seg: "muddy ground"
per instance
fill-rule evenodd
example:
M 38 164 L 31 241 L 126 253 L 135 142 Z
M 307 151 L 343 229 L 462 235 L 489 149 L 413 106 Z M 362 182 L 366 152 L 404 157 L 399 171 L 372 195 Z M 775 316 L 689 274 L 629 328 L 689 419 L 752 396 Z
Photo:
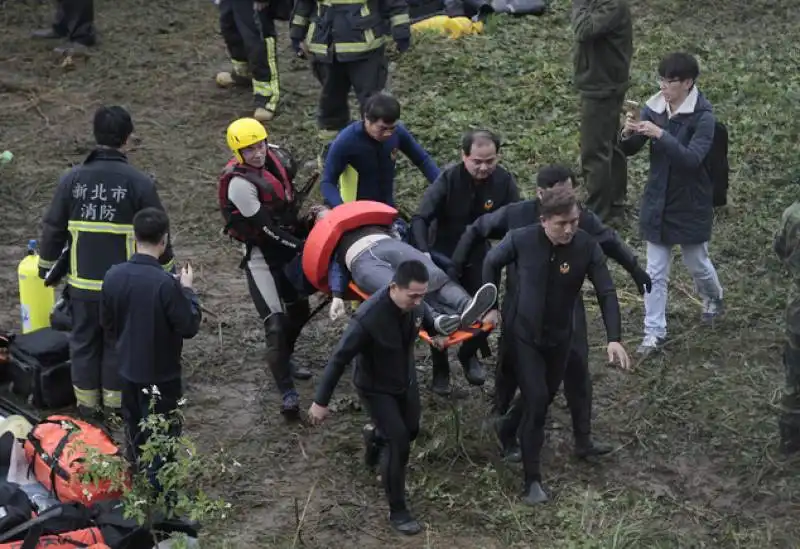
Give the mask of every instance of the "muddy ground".
M 584 466 L 567 459 L 570 444 L 568 415 L 559 399 L 545 462 L 562 509 L 551 508 L 528 523 L 529 512 L 515 505 L 519 471 L 499 462 L 493 439 L 481 428 L 492 387 L 468 388 L 456 367 L 453 376 L 461 394 L 446 400 L 424 395 L 423 432 L 412 456 L 411 501 L 430 529 L 416 540 L 399 539 L 385 527 L 386 508 L 380 486 L 361 469 L 360 414 L 349 409 L 350 383 L 344 378 L 338 391 L 340 412 L 323 429 L 286 424 L 277 412 L 278 400 L 263 360 L 263 334 L 238 264 L 238 248 L 219 234 L 221 218 L 216 206 L 215 177 L 228 158 L 223 135 L 229 121 L 251 113 L 249 92 L 217 90 L 212 77 L 227 62 L 212 2 L 196 0 L 102 0 L 95 3 L 101 43 L 89 61 L 77 61 L 74 70 L 64 71 L 49 44 L 28 40 L 28 30 L 49 23 L 51 4 L 31 0 L 0 3 L 0 148 L 14 151 L 15 161 L 0 170 L 0 328 L 19 329 L 15 269 L 28 239 L 39 237 L 38 220 L 62 171 L 83 158 L 92 147 L 91 115 L 98 104 L 121 104 L 131 111 L 137 131 L 129 156 L 133 164 L 158 176 L 159 191 L 171 217 L 178 262 L 190 260 L 195 267 L 195 282 L 207 311 L 201 332 L 185 349 L 189 407 L 188 432 L 205 451 L 226 450 L 235 473 L 209 474 L 204 487 L 235 505 L 231 518 L 213 531 L 213 547 L 386 547 L 549 547 L 535 536 L 571 547 L 707 546 L 712 547 L 797 547 L 797 485 L 790 466 L 774 458 L 774 389 L 780 382 L 779 300 L 772 300 L 768 311 L 746 315 L 729 327 L 721 349 L 712 336 L 692 335 L 697 313 L 686 279 L 679 279 L 674 319 L 678 337 L 672 348 L 675 367 L 692 375 L 678 383 L 663 362 L 630 378 L 595 366 L 597 428 L 620 446 L 604 466 Z M 307 162 L 316 154 L 314 113 L 318 87 L 304 63 L 290 58 L 285 25 L 281 25 L 282 115 L 269 127 L 273 136 Z M 296 356 L 319 374 L 340 331 L 322 315 L 309 324 L 299 342 Z M 684 401 L 702 406 L 707 393 L 732 387 L 724 406 L 699 412 L 709 423 L 689 421 Z M 628 285 L 621 298 L 637 334 L 641 303 Z M 310 403 L 314 380 L 297 383 L 305 406 Z M 421 383 L 428 382 L 429 364 L 419 347 Z M 733 272 L 743 267 L 737 256 L 733 253 L 722 268 Z M 592 311 L 594 333 L 603 334 L 596 310 Z M 744 431 L 758 434 L 750 443 L 736 439 Z M 732 368 L 723 382 L 718 372 Z M 732 290 L 747 293 L 746 284 Z M 593 347 L 597 359 L 603 347 Z

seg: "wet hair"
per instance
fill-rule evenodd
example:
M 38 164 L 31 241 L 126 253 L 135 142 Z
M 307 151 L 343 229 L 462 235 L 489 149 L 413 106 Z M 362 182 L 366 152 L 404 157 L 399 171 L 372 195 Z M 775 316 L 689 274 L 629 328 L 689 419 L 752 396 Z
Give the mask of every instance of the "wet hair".
M 500 138 L 491 131 L 483 129 L 479 129 L 475 130 L 472 130 L 463 135 L 461 146 L 462 152 L 468 156 L 472 153 L 472 148 L 476 142 L 487 141 L 491 141 L 495 146 L 497 152 L 500 152 L 501 143 Z
M 574 208 L 579 204 L 576 196 L 574 190 L 564 187 L 554 187 L 552 188 L 543 190 L 540 202 L 540 214 L 542 218 L 549 218 L 558 215 L 567 215 L 573 212 Z
M 407 289 L 412 282 L 424 284 L 429 281 L 429 274 L 425 264 L 418 260 L 406 260 L 399 264 L 394 274 L 393 281 L 399 288 Z
M 395 123 L 400 117 L 401 108 L 398 100 L 389 94 L 382 92 L 378 92 L 371 96 L 366 102 L 364 109 L 364 117 L 370 122 L 374 123 L 378 121 L 382 121 L 391 124 Z
M 151 245 L 158 245 L 162 240 L 169 230 L 169 220 L 167 215 L 164 211 L 151 207 L 143 209 L 136 213 L 133 219 L 133 225 L 136 241 Z
M 100 145 L 114 148 L 118 148 L 122 147 L 133 132 L 134 128 L 130 114 L 121 106 L 102 106 L 95 111 L 93 126 L 93 130 L 96 143 Z
M 667 55 L 660 62 L 658 68 L 658 75 L 663 78 L 669 79 L 688 80 L 696 81 L 699 75 L 699 65 L 695 57 L 687 53 L 681 52 L 675 52 Z
M 565 166 L 557 164 L 551 164 L 543 167 L 538 171 L 536 183 L 539 188 L 545 189 L 549 189 L 553 187 L 557 184 L 567 180 L 571 181 L 573 185 L 577 185 L 576 176 L 572 170 Z

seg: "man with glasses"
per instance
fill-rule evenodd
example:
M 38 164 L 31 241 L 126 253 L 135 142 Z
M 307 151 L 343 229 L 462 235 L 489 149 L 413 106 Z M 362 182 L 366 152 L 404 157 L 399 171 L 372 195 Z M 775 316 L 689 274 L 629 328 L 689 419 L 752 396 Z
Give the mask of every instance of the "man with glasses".
M 629 119 L 623 128 L 621 146 L 627 155 L 634 155 L 648 143 L 650 154 L 650 175 L 643 192 L 640 220 L 641 236 L 646 243 L 647 271 L 652 280 L 652 291 L 644 296 L 645 309 L 644 338 L 637 352 L 647 355 L 661 347 L 667 335 L 666 316 L 667 284 L 670 273 L 672 248 L 677 245 L 681 247 L 683 262 L 691 274 L 703 304 L 702 321 L 710 323 L 723 313 L 722 288 L 708 253 L 708 243 L 711 237 L 713 221 L 713 185 L 705 163 L 713 144 L 716 122 L 712 106 L 695 85 L 700 72 L 696 58 L 686 53 L 671 53 L 662 60 L 658 69 L 660 91 L 648 100 L 639 121 Z
M 576 42 L 574 58 L 574 83 L 580 94 L 582 103 L 580 134 L 581 164 L 589 194 L 586 204 L 605 224 L 613 218 L 623 216 L 627 190 L 627 160 L 617 144 L 624 96 L 629 86 L 630 65 L 633 52 L 633 35 L 631 14 L 626 0 L 573 0 L 572 24 Z

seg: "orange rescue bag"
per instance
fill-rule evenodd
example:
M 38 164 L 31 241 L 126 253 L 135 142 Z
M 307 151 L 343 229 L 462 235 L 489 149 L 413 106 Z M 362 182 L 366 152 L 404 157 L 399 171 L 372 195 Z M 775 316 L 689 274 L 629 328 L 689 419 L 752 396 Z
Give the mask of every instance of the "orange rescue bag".
M 120 456 L 119 449 L 108 434 L 100 428 L 87 422 L 64 415 L 51 415 L 33 428 L 24 443 L 26 457 L 31 466 L 35 477 L 44 487 L 52 492 L 61 503 L 78 502 L 88 507 L 99 500 L 118 499 L 123 495 L 120 491 L 111 491 L 109 481 L 101 481 L 97 484 L 90 482 L 81 483 L 80 476 L 84 469 L 86 454 L 85 447 L 95 448 L 99 453 L 114 456 Z

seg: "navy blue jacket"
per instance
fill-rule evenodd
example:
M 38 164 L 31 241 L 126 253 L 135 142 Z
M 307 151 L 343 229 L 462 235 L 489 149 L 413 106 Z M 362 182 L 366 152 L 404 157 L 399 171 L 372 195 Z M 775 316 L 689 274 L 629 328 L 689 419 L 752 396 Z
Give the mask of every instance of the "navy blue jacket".
M 397 151 L 401 151 L 422 171 L 429 182 L 435 181 L 440 172 L 435 162 L 419 144 L 402 124 L 398 124 L 394 133 L 386 142 L 379 142 L 371 138 L 366 132 L 362 121 L 355 121 L 340 132 L 331 144 L 326 157 L 320 188 L 325 203 L 332 207 L 343 203 L 338 184 L 340 176 L 349 164 L 358 174 L 357 200 L 374 200 L 394 207 L 394 182 Z
M 649 141 L 650 145 L 650 160 L 649 177 L 643 192 L 640 214 L 640 227 L 642 240 L 665 245 L 698 244 L 710 241 L 713 221 L 713 186 L 704 164 L 713 142 L 715 122 L 711 104 L 697 91 L 697 100 L 692 110 L 682 108 L 670 120 L 663 108 L 663 100 L 659 101 L 657 96 L 650 99 L 641 114 L 641 119 L 653 122 L 665 131 L 660 139 L 650 139 L 645 136 L 635 134 L 621 141 L 621 147 L 627 156 L 635 154 Z
M 103 327 L 115 338 L 121 377 L 134 383 L 153 384 L 181 378 L 181 359 L 183 340 L 194 337 L 198 333 L 202 315 L 197 295 L 193 290 L 183 287 L 177 279 L 163 269 L 155 258 L 142 254 L 134 254 L 129 261 L 113 266 L 105 276 L 102 289 L 103 302 L 102 307 Z

